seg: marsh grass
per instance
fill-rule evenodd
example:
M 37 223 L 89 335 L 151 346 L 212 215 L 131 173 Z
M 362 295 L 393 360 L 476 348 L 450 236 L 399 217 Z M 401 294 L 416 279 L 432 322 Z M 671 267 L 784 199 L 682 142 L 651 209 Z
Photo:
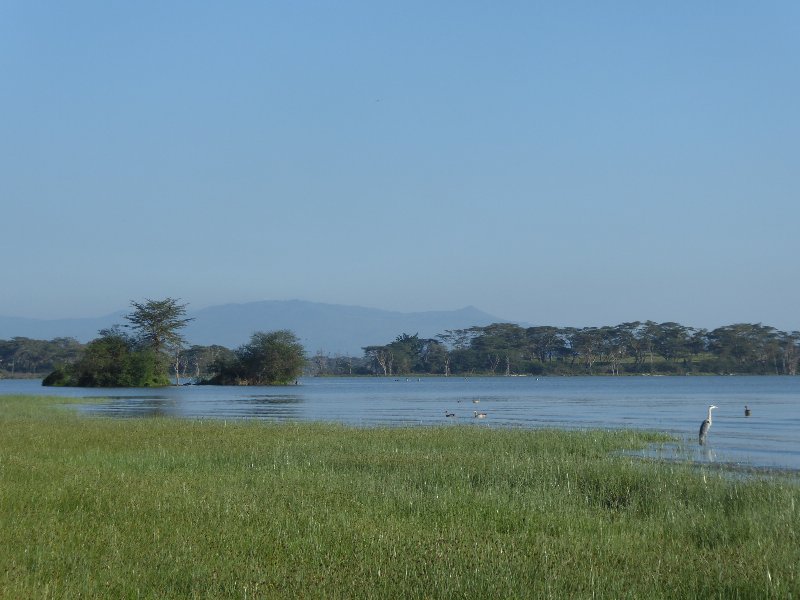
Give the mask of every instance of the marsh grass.
M 121 420 L 83 417 L 43 398 L 1 397 L 0 412 L 0 597 L 112 598 L 233 597 L 509 598 L 513 597 L 784 598 L 800 595 L 800 490 L 795 479 L 733 479 L 686 465 L 641 461 L 616 453 L 667 440 L 663 436 L 638 432 L 497 430 L 478 426 L 356 429 L 333 425 L 155 419 Z

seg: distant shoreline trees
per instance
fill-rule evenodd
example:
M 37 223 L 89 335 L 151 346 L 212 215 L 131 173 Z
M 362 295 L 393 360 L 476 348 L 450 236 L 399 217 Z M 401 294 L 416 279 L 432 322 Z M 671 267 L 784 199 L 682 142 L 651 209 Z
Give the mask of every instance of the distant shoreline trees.
M 290 331 L 279 334 L 293 351 L 292 369 L 281 375 L 255 369 L 252 357 L 267 349 L 256 351 L 268 333 L 253 334 L 255 339 L 234 351 L 219 345 L 182 347 L 179 353 L 140 355 L 144 348 L 141 335 L 129 335 L 119 328 L 101 331 L 100 337 L 85 345 L 67 337 L 46 341 L 19 337 L 0 341 L 0 376 L 30 376 L 50 371 L 49 385 L 167 385 L 169 367 L 181 378 L 218 384 L 238 384 L 293 381 L 301 368 L 309 375 L 363 375 L 382 376 L 417 375 L 643 375 L 732 374 L 797 375 L 800 364 L 800 331 L 786 332 L 760 324 L 739 323 L 710 330 L 687 327 L 675 322 L 634 321 L 612 326 L 578 328 L 547 326 L 524 327 L 507 323 L 448 330 L 429 339 L 403 333 L 387 344 L 366 346 L 362 356 L 327 356 L 320 352 L 306 360 L 302 347 Z
M 612 326 L 579 328 L 542 326 L 524 328 L 515 324 L 505 323 L 447 331 L 433 339 L 422 339 L 415 335 L 402 334 L 389 344 L 364 347 L 363 369 L 376 375 L 427 374 L 450 375 L 476 374 L 493 375 L 619 375 L 628 374 L 675 375 L 698 374 L 754 374 L 797 375 L 800 358 L 800 332 L 787 333 L 761 324 L 734 324 L 712 330 L 696 329 L 673 322 L 660 323 L 635 321 Z

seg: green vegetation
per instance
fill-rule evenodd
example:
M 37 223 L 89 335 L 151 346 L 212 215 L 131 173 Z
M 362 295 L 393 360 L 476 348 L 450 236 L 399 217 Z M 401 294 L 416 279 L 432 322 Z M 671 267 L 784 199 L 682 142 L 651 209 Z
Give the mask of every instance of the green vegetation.
M 303 346 L 292 332 L 287 330 L 280 330 L 271 332 L 257 332 L 252 335 L 250 342 L 237 349 L 229 360 L 221 362 L 215 367 L 218 373 L 206 383 L 217 385 L 262 385 L 285 384 L 295 380 L 302 372 L 305 361 Z
M 134 333 L 128 334 L 118 326 L 99 332 L 100 336 L 56 367 L 42 382 L 46 386 L 109 387 L 149 387 L 169 385 L 169 367 L 173 369 L 176 385 L 180 384 L 181 376 L 185 377 L 190 364 L 194 366 L 193 378 L 205 384 L 232 385 L 263 385 L 284 384 L 294 380 L 301 374 L 305 363 L 304 349 L 294 334 L 287 330 L 254 333 L 250 342 L 233 352 L 221 346 L 193 346 L 187 350 L 179 331 L 193 319 L 185 318 L 186 306 L 170 298 L 163 300 L 147 300 L 143 303 L 133 302 L 134 311 L 125 317 Z
M 661 435 L 628 432 L 495 430 L 473 425 L 409 429 L 355 429 L 331 425 L 169 420 L 165 419 L 119 420 L 81 417 L 67 409 L 50 407 L 54 399 L 1 397 L 0 410 L 0 597 L 120 597 L 163 598 L 212 597 L 517 598 L 521 597 L 608 598 L 785 598 L 800 595 L 800 490 L 795 479 L 737 479 L 685 465 L 662 464 L 623 457 L 616 452 L 665 440 Z
M 101 331 L 101 337 L 90 342 L 78 360 L 73 363 L 59 367 L 44 379 L 43 386 L 116 387 L 152 387 L 169 385 L 163 356 L 150 348 L 142 347 L 134 340 L 117 329 Z
M 696 329 L 671 322 L 662 323 L 634 321 L 612 326 L 578 328 L 545 326 L 523 327 L 508 322 L 448 331 L 428 339 L 404 333 L 388 344 L 367 346 L 362 357 L 328 356 L 319 351 L 301 366 L 311 375 L 506 375 L 741 374 L 796 375 L 800 366 L 800 332 L 787 333 L 761 324 L 733 324 L 712 330 Z M 234 352 L 219 345 L 186 347 L 177 330 L 190 321 L 184 317 L 185 306 L 170 299 L 133 304 L 136 310 L 127 318 L 135 333 L 129 340 L 132 353 L 148 347 L 161 362 L 159 380 L 167 379 L 170 369 L 176 382 L 191 377 L 216 383 L 243 383 L 270 380 L 274 375 L 265 378 L 242 356 L 253 341 Z M 78 361 L 86 347 L 68 338 L 44 341 L 16 338 L 0 341 L 0 375 L 13 376 L 58 370 L 50 380 L 73 386 L 78 379 L 71 374 L 71 365 Z M 296 375 L 282 374 L 274 380 L 291 381 Z M 126 337 L 117 329 L 114 335 Z
M 179 331 L 194 319 L 185 317 L 187 304 L 179 304 L 177 300 L 172 298 L 161 300 L 146 299 L 143 303 L 132 301 L 131 304 L 135 310 L 125 317 L 134 332 L 134 339 L 137 346 L 136 350 L 149 354 L 157 358 L 163 364 L 159 370 L 162 376 L 166 377 L 167 367 L 167 357 L 171 357 L 170 362 L 174 365 L 175 381 L 176 385 L 180 385 L 180 357 L 185 341 Z
M 131 304 L 135 310 L 124 318 L 131 324 L 129 325 L 136 333 L 136 337 L 141 346 L 149 348 L 157 353 L 173 351 L 182 348 L 185 342 L 184 338 L 180 335 L 179 330 L 185 327 L 194 318 L 185 318 L 186 310 L 186 304 L 178 304 L 177 299 L 167 298 L 163 300 L 155 300 L 147 299 L 143 302 L 132 301 Z
M 184 341 L 178 331 L 193 319 L 184 318 L 186 307 L 172 298 L 157 301 L 149 299 L 142 303 L 131 301 L 135 310 L 124 318 L 131 324 L 125 326 L 133 329 L 132 335 L 126 333 L 119 326 L 99 331 L 100 337 L 90 342 L 78 356 L 59 363 L 43 381 L 44 386 L 115 387 L 153 387 L 169 385 L 168 366 L 170 362 L 174 364 L 176 383 L 179 383 L 180 359 Z
M 0 340 L 0 377 L 20 378 L 24 377 L 35 378 L 58 370 L 62 371 L 80 359 L 89 348 L 89 344 L 83 344 L 72 338 L 56 338 L 52 340 L 38 340 L 22 337 L 16 337 L 9 340 Z M 185 379 L 192 377 L 198 380 L 211 375 L 211 366 L 234 356 L 230 349 L 217 345 L 207 346 L 193 345 L 180 351 L 178 357 L 180 378 Z M 122 329 L 101 330 L 99 339 L 108 333 L 114 332 L 118 335 L 125 335 Z
M 73 338 L 57 338 L 48 341 L 32 339 L 25 337 L 15 337 L 8 340 L 0 339 L 0 377 L 34 377 L 41 373 L 48 373 L 60 365 L 67 364 L 75 361 L 86 347 Z
M 176 383 L 179 383 L 180 356 L 184 341 L 178 331 L 193 319 L 184 318 L 187 307 L 168 297 L 164 300 L 147 300 L 142 303 L 131 301 L 135 310 L 125 317 L 133 331 L 132 335 L 125 333 L 119 326 L 99 331 L 100 337 L 89 343 L 77 359 L 59 366 L 44 379 L 43 386 L 111 387 L 152 387 L 169 385 L 168 370 L 170 362 L 174 363 Z
M 776 374 L 796 375 L 800 364 L 800 332 L 787 333 L 759 324 L 738 324 L 721 327 L 711 331 L 689 328 L 673 322 L 661 323 L 637 321 L 602 327 L 568 328 L 541 326 L 525 328 L 509 323 L 496 323 L 489 326 L 447 331 L 431 339 L 423 339 L 416 335 L 402 334 L 389 344 L 365 347 L 363 360 L 355 372 L 385 375 L 406 374 L 483 374 L 496 375 L 529 374 L 587 375 L 606 374 Z M 348 368 L 353 372 L 353 364 L 318 356 L 314 360 L 317 374 L 344 374 Z

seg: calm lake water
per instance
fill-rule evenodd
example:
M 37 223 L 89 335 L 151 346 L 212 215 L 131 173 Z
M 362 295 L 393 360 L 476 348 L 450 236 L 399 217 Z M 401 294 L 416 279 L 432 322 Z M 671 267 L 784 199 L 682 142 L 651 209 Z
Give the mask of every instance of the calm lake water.
M 403 378 L 302 378 L 296 387 L 236 387 L 188 386 L 158 389 L 128 389 L 43 388 L 38 381 L 0 380 L 0 395 L 17 393 L 77 397 L 103 397 L 103 403 L 78 406 L 86 414 L 127 418 L 160 415 L 187 418 L 238 419 L 263 419 L 277 421 L 328 421 L 360 426 L 408 426 L 454 424 L 488 427 L 504 427 L 582 429 L 648 429 L 679 436 L 681 443 L 649 452 L 662 458 L 753 467 L 779 468 L 800 471 L 800 377 L 587 377 Z M 698 430 L 710 404 L 717 405 L 707 446 L 701 448 L 697 442 Z M 472 418 L 475 410 L 486 413 L 486 419 Z M 753 410 L 751 417 L 744 417 L 745 404 Z M 445 412 L 455 413 L 454 417 L 445 417 Z

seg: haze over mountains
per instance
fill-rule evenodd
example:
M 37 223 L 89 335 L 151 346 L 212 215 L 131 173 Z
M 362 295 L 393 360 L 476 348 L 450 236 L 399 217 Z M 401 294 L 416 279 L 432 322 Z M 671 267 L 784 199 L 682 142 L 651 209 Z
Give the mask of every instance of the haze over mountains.
M 234 348 L 248 341 L 252 332 L 290 329 L 298 336 L 310 355 L 320 351 L 327 354 L 361 356 L 363 346 L 389 343 L 402 333 L 418 334 L 422 337 L 432 337 L 449 329 L 481 326 L 503 321 L 472 306 L 450 311 L 433 311 L 406 313 L 354 306 L 328 304 L 297 300 L 283 301 L 265 301 L 214 306 L 187 312 L 194 320 L 183 330 L 189 344 L 211 345 L 216 344 Z M 73 337 L 84 343 L 95 338 L 100 329 L 125 323 L 124 316 L 130 310 L 121 310 L 111 314 L 95 318 L 52 319 L 48 320 L 0 316 L 0 339 L 8 339 L 18 336 L 40 339 L 52 339 L 56 337 Z

